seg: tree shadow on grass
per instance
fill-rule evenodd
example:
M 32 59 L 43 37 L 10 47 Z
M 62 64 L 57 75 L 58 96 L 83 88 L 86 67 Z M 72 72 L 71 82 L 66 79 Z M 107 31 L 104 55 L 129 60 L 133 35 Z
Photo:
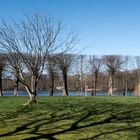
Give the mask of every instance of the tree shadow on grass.
M 98 134 L 92 137 L 88 138 L 85 139 L 85 138 L 79 140 L 92 140 L 97 138 L 103 135 L 111 134 L 123 131 L 140 131 L 140 126 L 134 126 L 132 127 L 133 126 L 126 128 L 120 128 L 116 130 L 111 131 Z M 136 136 L 138 140 L 140 140 L 140 133 L 137 133 L 137 136 Z M 100 140 L 102 139 L 101 137 Z M 128 139 L 127 138 L 127 140 L 128 140 Z
M 93 127 L 91 128 L 93 129 L 97 126 L 109 125 L 111 129 L 107 130 L 101 131 L 97 134 L 92 133 L 94 134 L 88 138 L 88 131 L 87 133 L 87 137 L 81 139 L 82 140 L 92 139 L 96 139 L 103 135 L 112 134 L 123 131 L 130 131 L 135 133 L 138 140 L 139 139 L 140 139 L 140 127 L 140 114 L 139 107 L 140 109 L 140 104 L 135 104 L 131 105 L 114 103 L 94 103 L 93 105 L 89 106 L 84 106 L 78 110 L 70 112 L 68 109 L 63 107 L 63 111 L 66 110 L 65 113 L 61 113 L 58 115 L 54 113 L 59 112 L 60 112 L 61 108 L 57 109 L 54 109 L 55 111 L 51 113 L 49 118 L 46 118 L 46 114 L 42 114 L 42 115 L 41 119 L 36 116 L 40 116 L 40 114 L 39 114 L 33 117 L 36 117 L 35 119 L 27 123 L 16 128 L 14 131 L 8 132 L 4 134 L 0 134 L 0 137 L 12 136 L 13 135 L 27 134 L 30 136 L 27 138 L 22 139 L 25 140 L 29 140 L 33 139 L 36 140 L 40 139 L 45 138 L 52 140 L 57 140 L 56 136 L 61 135 L 63 135 L 67 133 L 80 132 L 78 131 L 82 130 Z M 54 124 L 60 123 L 62 121 L 66 121 L 71 119 L 71 123 L 62 124 L 61 126 Z M 111 128 L 112 123 L 113 124 L 122 124 L 120 123 L 126 124 L 122 126 L 116 125 L 115 130 Z M 43 132 L 40 130 L 43 126 L 44 127 Z M 29 130 L 28 132 L 24 132 L 25 130 Z M 135 122 L 138 125 L 134 125 Z M 32 137 L 31 134 L 35 134 Z M 50 128 L 49 126 L 54 126 Z M 77 137 L 77 139 L 80 139 L 80 138 Z

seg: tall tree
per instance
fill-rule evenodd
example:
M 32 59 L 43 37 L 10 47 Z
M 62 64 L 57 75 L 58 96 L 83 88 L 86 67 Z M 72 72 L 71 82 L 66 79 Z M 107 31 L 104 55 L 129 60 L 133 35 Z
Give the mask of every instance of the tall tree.
M 6 54 L 16 53 L 21 60 L 22 60 L 22 64 L 24 69 L 19 68 L 19 78 L 20 82 L 24 85 L 28 93 L 30 98 L 26 105 L 36 102 L 36 98 L 35 100 L 36 95 L 37 85 L 40 78 L 45 67 L 46 60 L 46 56 L 51 52 L 55 51 L 58 47 L 59 45 L 57 40 L 61 30 L 61 22 L 57 20 L 56 20 L 50 16 L 45 16 L 38 13 L 36 13 L 31 16 L 26 16 L 23 21 L 19 22 L 14 21 L 12 24 L 9 24 L 4 21 L 2 23 L 0 27 L 0 43 L 1 51 L 2 51 Z M 23 75 L 24 71 L 29 71 L 31 76 L 31 85 L 28 85 L 28 83 L 24 77 Z
M 120 70 L 121 67 L 123 63 L 122 58 L 122 56 L 118 55 L 105 55 L 107 56 L 103 56 L 103 60 L 107 69 L 109 75 L 108 88 L 108 93 L 109 95 L 113 95 L 114 91 L 114 87 L 115 89 L 114 84 L 114 78 L 116 71 Z
M 60 53 L 56 55 L 56 58 L 58 66 L 60 69 L 62 73 L 63 83 L 63 94 L 64 96 L 68 96 L 68 87 L 67 80 L 68 76 L 67 78 L 68 74 L 69 69 L 70 71 L 70 67 L 71 67 L 74 60 L 74 55 L 72 54 Z
M 90 64 L 93 77 L 93 84 L 92 89 L 93 87 L 92 96 L 94 95 L 95 97 L 96 95 L 97 84 L 98 78 L 98 74 L 101 67 L 101 59 L 96 56 L 91 56 L 89 60 L 89 62 Z
M 47 67 L 49 79 L 49 88 L 48 86 L 49 90 L 49 95 L 52 96 L 53 96 L 54 90 L 54 86 L 55 78 L 57 73 L 56 60 L 55 55 L 48 55 L 47 58 Z

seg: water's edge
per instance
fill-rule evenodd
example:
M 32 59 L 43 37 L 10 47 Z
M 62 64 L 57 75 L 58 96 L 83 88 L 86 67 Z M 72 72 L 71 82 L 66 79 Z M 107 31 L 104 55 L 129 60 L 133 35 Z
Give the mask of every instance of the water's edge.
M 91 96 L 91 92 L 83 92 L 73 91 L 69 91 L 69 96 Z M 14 92 L 11 90 L 9 91 L 3 91 L 3 96 L 14 96 Z M 49 96 L 48 92 L 46 91 L 38 91 L 37 94 L 37 96 Z M 107 92 L 97 92 L 96 96 L 107 96 L 108 95 Z M 25 91 L 19 91 L 19 96 L 28 96 L 28 93 Z M 58 92 L 54 92 L 54 96 L 62 96 L 62 91 L 56 91 Z M 125 96 L 125 94 L 123 93 L 114 93 L 115 96 Z M 128 92 L 130 93 L 127 93 L 127 96 L 134 96 L 134 93 L 130 92 L 132 93 Z

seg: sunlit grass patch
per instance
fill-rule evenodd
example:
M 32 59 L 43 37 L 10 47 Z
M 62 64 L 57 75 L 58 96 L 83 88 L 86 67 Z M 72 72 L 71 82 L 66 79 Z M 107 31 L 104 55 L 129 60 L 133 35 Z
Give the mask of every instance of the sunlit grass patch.
M 38 103 L 24 108 L 23 104 L 27 101 L 28 97 L 1 97 L 0 100 L 1 104 L 0 105 L 0 140 L 10 140 L 14 139 L 19 140 L 37 139 L 72 140 L 85 140 L 90 139 L 104 140 L 112 139 L 127 140 L 131 140 L 140 139 L 140 97 L 37 97 Z

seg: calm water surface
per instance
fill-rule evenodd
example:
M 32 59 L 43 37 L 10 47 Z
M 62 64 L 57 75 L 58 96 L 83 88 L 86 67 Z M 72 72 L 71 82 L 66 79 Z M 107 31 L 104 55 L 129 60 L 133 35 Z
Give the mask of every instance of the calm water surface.
M 81 92 L 83 93 L 76 91 L 78 92 L 74 91 L 69 91 L 69 96 L 91 96 L 91 92 L 85 93 L 87 92 Z M 49 96 L 48 92 L 46 91 L 38 91 L 37 94 L 39 96 Z M 3 95 L 6 96 L 14 96 L 13 91 L 3 91 Z M 108 95 L 107 92 L 97 92 L 96 96 L 107 96 Z M 25 91 L 19 91 L 19 96 L 28 96 L 28 93 Z M 54 96 L 62 96 L 62 92 L 60 91 L 56 91 L 58 92 L 54 92 Z M 120 96 L 124 96 L 123 93 L 116 93 L 113 95 Z M 126 94 L 129 96 L 135 96 L 133 95 L 135 94 L 131 93 Z

